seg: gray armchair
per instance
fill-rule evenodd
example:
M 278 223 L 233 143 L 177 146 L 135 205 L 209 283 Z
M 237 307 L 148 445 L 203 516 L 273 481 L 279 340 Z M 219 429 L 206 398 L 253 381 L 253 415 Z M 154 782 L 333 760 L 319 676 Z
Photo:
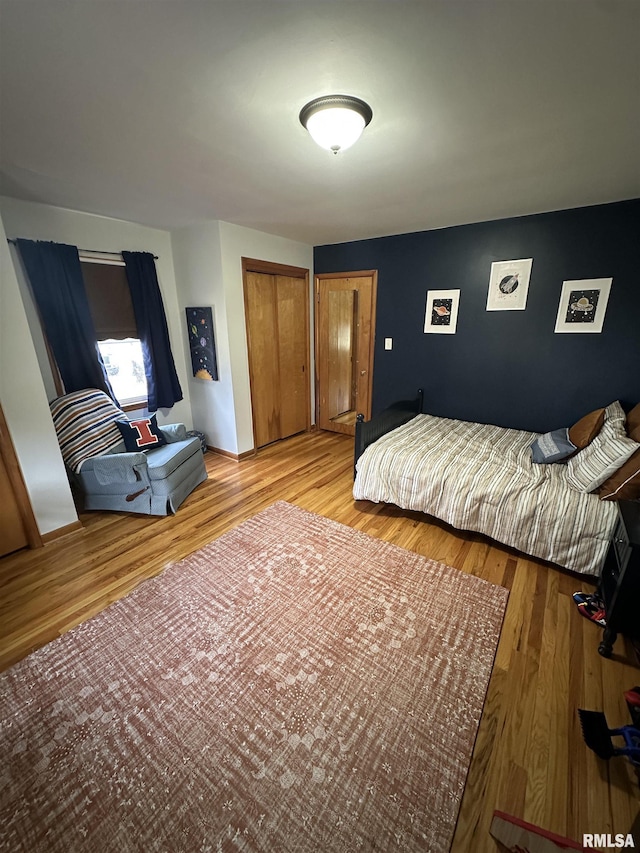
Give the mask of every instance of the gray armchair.
M 167 443 L 150 449 L 128 452 L 116 421 L 128 421 L 127 417 L 104 392 L 92 388 L 62 396 L 53 401 L 50 406 L 63 458 L 71 479 L 82 495 L 85 510 L 111 510 L 160 515 L 174 512 L 191 492 L 207 478 L 200 441 L 189 437 L 183 423 L 159 427 Z

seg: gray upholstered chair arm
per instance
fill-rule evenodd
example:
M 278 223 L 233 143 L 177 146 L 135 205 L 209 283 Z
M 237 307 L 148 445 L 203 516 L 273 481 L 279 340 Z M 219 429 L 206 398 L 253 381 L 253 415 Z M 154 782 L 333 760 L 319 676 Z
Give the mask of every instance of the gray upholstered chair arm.
M 168 443 L 173 443 L 179 441 L 187 440 L 187 433 L 186 426 L 180 422 L 176 424 L 161 425 L 160 428 L 167 438 Z
M 98 482 L 104 485 L 116 483 L 132 483 L 142 482 L 148 484 L 149 480 L 147 466 L 147 458 L 143 452 L 126 452 L 122 453 L 106 454 L 88 459 L 82 464 L 81 475 L 92 471 Z

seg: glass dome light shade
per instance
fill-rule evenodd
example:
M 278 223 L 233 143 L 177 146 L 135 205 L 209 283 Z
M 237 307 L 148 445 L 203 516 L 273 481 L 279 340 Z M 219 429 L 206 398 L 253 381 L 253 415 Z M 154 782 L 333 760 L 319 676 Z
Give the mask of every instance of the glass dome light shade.
M 304 107 L 300 114 L 300 121 L 306 128 L 316 143 L 322 147 L 335 153 L 348 148 L 355 143 L 372 117 L 372 110 L 365 102 L 350 96 L 327 96 L 311 102 Z
M 316 143 L 326 149 L 336 152 L 347 149 L 355 143 L 360 136 L 365 126 L 363 117 L 349 109 L 338 107 L 334 108 L 323 109 L 310 116 L 307 122 L 307 129 Z

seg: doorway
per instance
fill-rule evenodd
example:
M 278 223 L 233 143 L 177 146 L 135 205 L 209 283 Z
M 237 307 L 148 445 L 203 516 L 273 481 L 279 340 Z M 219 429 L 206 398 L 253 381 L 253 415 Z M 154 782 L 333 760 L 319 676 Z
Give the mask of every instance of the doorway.
M 278 440 L 309 430 L 311 417 L 309 368 L 310 350 L 309 297 L 309 270 L 243 258 L 243 271 L 245 310 L 254 437 L 254 446 L 256 450 Z
M 371 416 L 371 410 L 377 279 L 377 270 L 317 275 L 315 279 L 316 299 L 316 344 L 318 423 L 320 429 L 355 435 L 356 414 L 362 413 L 368 420 Z

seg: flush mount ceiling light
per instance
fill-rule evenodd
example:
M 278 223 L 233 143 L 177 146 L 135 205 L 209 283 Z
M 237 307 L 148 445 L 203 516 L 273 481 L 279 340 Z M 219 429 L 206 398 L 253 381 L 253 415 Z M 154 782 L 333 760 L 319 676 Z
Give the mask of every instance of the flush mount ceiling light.
M 360 136 L 364 128 L 370 123 L 373 114 L 370 105 L 355 97 L 343 95 L 331 95 L 317 98 L 306 104 L 302 109 L 299 116 L 300 121 L 318 145 L 337 154 L 341 150 L 345 150 L 354 144 Z

